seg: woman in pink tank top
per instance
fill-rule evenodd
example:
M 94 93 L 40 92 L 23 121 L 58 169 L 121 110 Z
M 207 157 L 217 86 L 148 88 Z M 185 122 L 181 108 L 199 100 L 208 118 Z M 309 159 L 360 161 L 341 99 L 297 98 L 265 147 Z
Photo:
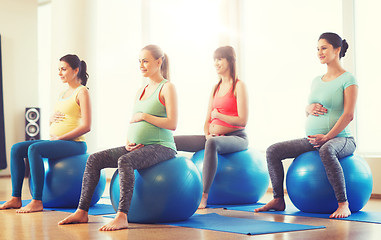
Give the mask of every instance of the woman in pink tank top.
M 248 120 L 248 98 L 244 82 L 238 80 L 236 72 L 236 57 L 234 49 L 230 46 L 225 46 L 217 49 L 214 53 L 214 58 L 216 70 L 219 77 L 219 81 L 213 89 L 210 97 L 206 119 L 204 126 L 204 131 L 205 135 L 179 136 L 175 136 L 175 142 L 178 151 L 183 151 L 194 152 L 205 149 L 202 179 L 203 177 L 203 196 L 199 208 L 205 208 L 207 204 L 208 194 L 216 173 L 218 162 L 218 154 L 225 154 L 245 150 L 248 146 L 248 141 L 247 136 L 244 130 Z

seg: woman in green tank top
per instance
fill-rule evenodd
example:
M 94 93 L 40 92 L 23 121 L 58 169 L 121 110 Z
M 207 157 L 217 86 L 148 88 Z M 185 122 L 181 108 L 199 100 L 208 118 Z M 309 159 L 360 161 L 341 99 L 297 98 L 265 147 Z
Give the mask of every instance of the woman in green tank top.
M 134 169 L 143 169 L 172 158 L 176 156 L 176 150 L 172 134 L 172 131 L 176 129 L 177 123 L 177 98 L 175 89 L 173 84 L 168 81 L 169 77 L 168 70 L 168 58 L 158 46 L 152 45 L 148 45 L 142 49 L 139 60 L 141 73 L 144 77 L 148 78 L 149 82 L 146 86 L 139 90 L 136 97 L 133 114 L 128 131 L 128 138 L 126 144 L 123 146 L 99 152 L 91 155 L 87 162 L 86 169 L 84 174 L 80 202 L 77 211 L 60 222 L 58 224 L 79 223 L 88 222 L 88 212 L 94 190 L 98 182 L 101 169 L 106 168 L 118 168 L 120 180 L 120 198 L 118 210 L 114 220 L 100 228 L 101 231 L 112 231 L 127 228 L 128 224 L 127 216 L 131 201 L 134 185 Z

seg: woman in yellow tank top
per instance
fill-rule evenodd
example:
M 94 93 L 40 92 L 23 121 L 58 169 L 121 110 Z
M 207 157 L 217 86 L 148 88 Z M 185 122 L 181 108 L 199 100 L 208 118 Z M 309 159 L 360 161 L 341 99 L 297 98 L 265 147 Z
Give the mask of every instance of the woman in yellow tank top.
M 59 76 L 62 82 L 68 85 L 68 89 L 61 94 L 54 108 L 54 113 L 50 119 L 50 140 L 36 140 L 17 143 L 12 146 L 11 153 L 11 165 L 12 195 L 11 199 L 0 206 L 0 210 L 12 208 L 20 208 L 16 213 L 26 213 L 43 211 L 42 196 L 44 181 L 44 166 L 42 158 L 62 158 L 87 152 L 87 146 L 83 135 L 90 131 L 91 123 L 91 110 L 89 94 L 88 90 L 85 86 L 87 82 L 88 76 L 86 71 L 87 67 L 85 62 L 80 60 L 77 55 L 65 55 L 60 59 L 59 66 Z M 21 208 L 22 204 L 21 193 L 25 170 L 24 158 L 28 158 L 30 167 L 30 171 L 33 184 L 32 201 L 27 205 Z

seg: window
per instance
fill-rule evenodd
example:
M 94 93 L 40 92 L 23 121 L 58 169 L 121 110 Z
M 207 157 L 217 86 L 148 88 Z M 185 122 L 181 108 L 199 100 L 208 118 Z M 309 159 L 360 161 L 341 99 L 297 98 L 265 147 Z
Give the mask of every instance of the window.
M 250 99 L 250 119 L 247 127 L 251 146 L 264 151 L 268 146 L 279 141 L 287 140 L 304 137 L 305 109 L 310 88 L 311 81 L 318 75 L 324 74 L 326 69 L 318 60 L 316 53 L 317 39 L 322 32 L 332 31 L 341 35 L 342 29 L 342 11 L 341 0 L 303 1 L 304 0 L 278 1 L 244 0 L 242 7 L 242 22 L 243 36 L 241 42 L 243 55 L 240 61 L 242 72 L 242 79 L 247 83 Z
M 219 0 L 196 0 L 190 1 L 164 0 L 160 1 L 150 0 L 149 7 L 143 16 L 143 21 L 144 31 L 148 31 L 149 35 L 143 45 L 150 44 L 158 44 L 167 54 L 170 61 L 170 68 L 171 80 L 175 84 L 178 96 L 179 118 L 176 135 L 185 134 L 203 134 L 203 127 L 212 86 L 217 83 L 219 77 L 215 74 L 213 55 L 214 50 L 218 47 L 219 35 L 223 28 L 219 22 L 220 17 L 219 12 Z

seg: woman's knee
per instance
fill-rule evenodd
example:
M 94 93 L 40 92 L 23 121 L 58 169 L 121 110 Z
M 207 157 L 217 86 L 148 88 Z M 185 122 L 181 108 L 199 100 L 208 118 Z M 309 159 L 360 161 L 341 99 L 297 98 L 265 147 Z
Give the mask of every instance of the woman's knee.
M 118 163 L 118 168 L 127 169 L 132 168 L 133 170 L 133 162 L 131 158 L 132 157 L 128 155 L 130 154 L 125 154 L 127 155 L 124 155 L 120 157 L 119 156 Z
M 102 155 L 99 153 L 92 153 L 94 154 L 90 154 L 87 160 L 86 166 L 89 167 L 93 166 L 94 165 L 99 165 L 98 163 L 102 161 Z
M 218 144 L 216 139 L 215 137 L 211 137 L 213 138 L 208 138 L 210 139 L 206 140 L 205 146 L 205 150 L 213 150 L 211 151 L 217 150 L 217 148 Z
M 266 155 L 267 161 L 270 161 L 276 158 L 275 156 L 277 156 L 280 151 L 282 147 L 283 146 L 279 143 L 275 143 L 268 147 L 266 151 Z
M 40 156 L 41 149 L 43 146 L 43 145 L 38 143 L 35 143 L 31 144 L 28 148 L 28 155 L 32 155 L 30 156 L 37 154 L 39 154 Z
M 16 155 L 20 154 L 20 153 L 24 147 L 24 146 L 23 142 L 21 142 L 14 144 L 11 148 L 11 155 Z
M 325 144 L 321 147 L 320 147 L 319 151 L 319 155 L 320 155 L 322 160 L 324 161 L 323 159 L 327 157 L 325 156 L 335 156 L 337 155 L 337 151 L 334 145 L 334 144 L 328 142 Z

